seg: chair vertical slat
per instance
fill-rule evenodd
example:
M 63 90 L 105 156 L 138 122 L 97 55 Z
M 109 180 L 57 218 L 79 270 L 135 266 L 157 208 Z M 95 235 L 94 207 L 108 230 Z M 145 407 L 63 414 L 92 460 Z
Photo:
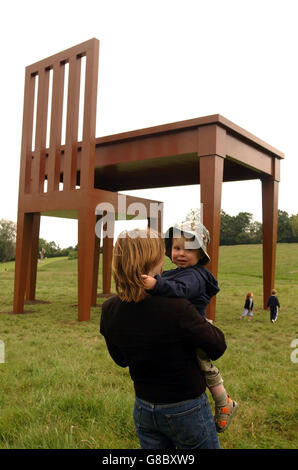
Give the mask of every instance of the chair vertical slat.
M 77 140 L 78 136 L 79 99 L 80 91 L 81 60 L 76 56 L 72 56 L 69 60 L 69 73 L 68 88 L 67 111 L 66 134 L 66 139 L 64 160 L 63 181 L 63 190 L 67 191 L 75 188 L 76 182 L 77 160 L 78 144 Z
M 80 186 L 81 189 L 89 189 L 94 188 L 94 170 L 95 148 L 96 115 L 97 101 L 98 64 L 99 48 L 99 43 L 97 40 L 93 40 L 86 53 L 86 66 L 85 89 L 84 108 L 83 131 L 83 140 L 81 157 Z
M 37 106 L 36 125 L 35 147 L 34 168 L 32 183 L 32 193 L 39 193 L 43 192 L 45 175 L 46 142 L 47 120 L 48 105 L 49 85 L 49 70 L 44 68 L 39 71 L 39 82 Z
M 58 61 L 53 66 L 53 86 L 52 97 L 51 120 L 50 141 L 50 145 L 48 161 L 48 192 L 59 190 L 60 169 L 61 151 L 62 120 L 63 108 L 64 83 L 65 67 L 66 66 Z
M 19 187 L 19 193 L 21 194 L 30 192 L 31 182 L 31 173 L 32 151 L 33 118 L 34 114 L 34 105 L 35 83 L 36 78 L 27 67 L 25 77 L 24 103 L 23 116 L 22 141 L 21 148 L 20 182 Z

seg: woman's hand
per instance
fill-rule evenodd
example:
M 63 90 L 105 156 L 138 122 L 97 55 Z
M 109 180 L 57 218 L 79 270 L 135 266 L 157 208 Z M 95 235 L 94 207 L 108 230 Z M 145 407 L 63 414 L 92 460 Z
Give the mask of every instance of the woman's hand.
M 141 275 L 141 277 L 144 283 L 145 288 L 148 290 L 149 290 L 153 289 L 157 281 L 155 278 L 149 275 Z

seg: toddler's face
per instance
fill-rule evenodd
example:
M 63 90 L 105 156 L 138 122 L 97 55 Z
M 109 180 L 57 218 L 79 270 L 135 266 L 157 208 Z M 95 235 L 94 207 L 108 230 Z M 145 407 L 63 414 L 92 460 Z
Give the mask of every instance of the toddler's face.
M 182 237 L 180 238 L 173 238 L 171 255 L 173 264 L 174 263 L 180 268 L 184 268 L 193 266 L 197 264 L 200 258 L 200 249 L 185 249 L 185 244 L 187 240 Z

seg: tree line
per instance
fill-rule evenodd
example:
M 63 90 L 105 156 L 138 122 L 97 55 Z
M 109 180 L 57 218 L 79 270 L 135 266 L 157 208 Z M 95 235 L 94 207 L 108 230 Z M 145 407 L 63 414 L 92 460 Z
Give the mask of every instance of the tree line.
M 222 210 L 221 215 L 220 240 L 220 245 L 256 244 L 262 243 L 262 223 L 253 220 L 253 214 L 246 212 L 241 212 L 234 216 L 228 214 Z M 278 224 L 277 243 L 298 243 L 298 214 L 294 215 L 289 215 L 286 211 L 278 210 Z M 200 218 L 199 209 L 191 209 L 189 213 L 187 214 L 185 222 L 191 223 Z
M 0 262 L 11 261 L 15 259 L 16 239 L 16 223 L 12 221 L 5 219 L 0 219 Z M 76 257 L 77 251 L 77 247 L 60 248 L 60 246 L 53 241 L 49 242 L 42 238 L 39 238 L 39 258 L 48 257 L 46 258 L 67 256 L 72 257 Z
M 221 211 L 221 219 L 220 242 L 221 245 L 252 244 L 257 244 L 262 243 L 262 223 L 253 220 L 253 216 L 251 213 L 241 212 L 235 216 L 231 216 L 223 211 Z M 298 214 L 294 215 L 289 215 L 286 211 L 278 210 L 278 219 L 277 242 L 280 243 L 298 243 Z
M 221 210 L 220 245 L 226 245 L 249 244 L 257 244 L 262 243 L 262 223 L 253 220 L 253 214 L 246 212 L 241 212 L 234 216 L 230 215 Z M 0 262 L 10 261 L 15 259 L 16 232 L 16 223 L 6 219 L 0 219 Z M 278 210 L 278 224 L 277 243 L 298 243 L 298 214 L 293 215 L 289 215 L 286 211 Z M 72 259 L 77 257 L 77 247 L 60 248 L 54 241 L 47 242 L 45 239 L 39 238 L 39 252 L 44 257 L 58 257 L 67 256 Z M 199 218 L 199 209 L 192 209 L 187 215 L 185 221 L 190 222 Z

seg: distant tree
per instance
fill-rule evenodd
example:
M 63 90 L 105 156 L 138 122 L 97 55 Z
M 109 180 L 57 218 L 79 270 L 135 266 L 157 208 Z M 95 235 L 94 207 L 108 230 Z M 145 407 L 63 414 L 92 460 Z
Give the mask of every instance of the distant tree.
M 235 216 L 231 216 L 223 211 L 222 210 L 221 215 L 220 245 L 224 245 L 243 244 L 260 243 L 262 238 L 262 225 L 258 222 L 254 222 L 252 214 L 245 212 L 241 212 Z
M 292 215 L 289 219 L 289 221 L 291 229 L 292 235 L 292 239 L 294 242 L 298 242 L 298 214 L 294 215 Z
M 291 242 L 293 238 L 292 228 L 291 225 L 289 215 L 286 211 L 278 210 L 278 226 L 277 241 L 280 242 Z
M 78 251 L 73 249 L 69 251 L 68 255 L 68 259 L 72 260 L 73 259 L 77 259 L 78 257 Z
M 69 247 L 61 249 L 60 250 L 60 255 L 58 256 L 69 256 L 69 254 L 71 251 L 75 251 L 75 248 L 71 246 L 69 246 Z
M 234 217 L 226 213 L 222 210 L 221 213 L 221 218 L 220 239 L 220 244 L 223 245 L 230 245 L 235 244 L 236 235 L 234 226 L 233 221 L 234 221 Z
M 16 231 L 16 224 L 9 220 L 5 219 L 1 219 L 0 222 L 0 261 L 3 262 L 13 260 L 15 257 Z
M 72 247 L 64 248 L 66 249 L 62 249 L 53 241 L 49 242 L 42 238 L 40 238 L 39 241 L 39 253 L 44 252 L 44 256 L 47 257 L 55 257 L 68 256 L 71 250 L 72 251 L 76 249 Z
M 254 241 L 253 243 L 260 244 L 258 243 L 262 243 L 263 234 L 262 229 L 262 223 L 258 222 L 259 221 L 254 221 L 251 225 L 251 229 L 250 227 L 252 237 Z
M 234 217 L 234 228 L 236 232 L 236 234 L 235 238 L 236 244 L 244 244 L 251 243 L 252 241 L 251 230 L 252 222 L 252 218 L 253 218 L 252 214 L 245 212 L 240 212 L 239 214 Z
M 233 217 L 222 210 L 221 215 L 220 242 L 221 245 L 248 244 L 257 243 L 261 243 L 262 239 L 262 223 L 253 220 L 253 215 L 247 212 L 241 212 Z M 199 209 L 192 209 L 186 216 L 186 221 L 192 222 L 199 218 Z

